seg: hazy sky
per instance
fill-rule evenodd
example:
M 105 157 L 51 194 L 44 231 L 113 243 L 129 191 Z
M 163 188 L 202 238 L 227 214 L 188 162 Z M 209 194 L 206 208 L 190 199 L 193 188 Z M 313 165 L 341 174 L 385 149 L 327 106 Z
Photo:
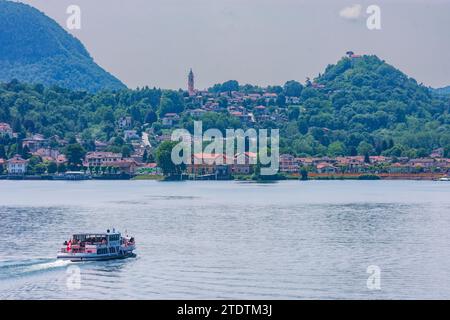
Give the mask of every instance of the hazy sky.
M 131 88 L 147 85 L 168 88 L 185 88 L 188 70 L 192 67 L 196 76 L 196 87 L 202 88 L 231 79 L 259 85 L 280 84 L 292 79 L 304 82 L 306 77 L 314 77 L 324 70 L 327 64 L 334 63 L 349 50 L 364 54 L 375 54 L 426 85 L 437 87 L 450 85 L 450 0 L 350 0 L 180 0 L 22 0 L 44 12 L 66 28 L 66 8 L 72 4 L 79 5 L 82 11 L 82 29 L 69 31 L 83 42 L 97 63 L 119 78 Z M 366 8 L 374 3 L 381 8 L 381 30 L 370 31 L 366 26 Z

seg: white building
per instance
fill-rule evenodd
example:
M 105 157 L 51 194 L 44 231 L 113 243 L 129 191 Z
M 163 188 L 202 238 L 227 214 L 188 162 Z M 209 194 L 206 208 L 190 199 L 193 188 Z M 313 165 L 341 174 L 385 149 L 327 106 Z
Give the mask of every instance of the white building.
M 0 136 L 6 136 L 12 137 L 13 135 L 13 131 L 9 124 L 5 123 L 0 123 Z
M 124 133 L 124 140 L 127 140 L 140 139 L 139 135 L 138 135 L 136 130 L 125 130 Z
M 7 170 L 9 174 L 14 175 L 23 175 L 26 173 L 27 169 L 28 161 L 20 157 L 19 155 L 15 155 L 15 156 L 7 161 Z

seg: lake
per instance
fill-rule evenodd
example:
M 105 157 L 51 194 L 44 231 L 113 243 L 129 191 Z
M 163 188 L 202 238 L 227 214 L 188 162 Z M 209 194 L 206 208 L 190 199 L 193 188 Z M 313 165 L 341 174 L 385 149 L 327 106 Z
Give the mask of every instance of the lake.
M 413 299 L 450 298 L 450 183 L 426 181 L 290 181 L 267 184 L 236 182 L 83 181 L 79 182 L 52 181 L 0 181 L 0 299 L 289 299 Z M 62 244 L 71 234 L 81 232 L 103 232 L 112 227 L 135 236 L 137 243 L 136 258 L 104 262 L 75 263 L 58 261 L 54 258 Z M 379 270 L 379 287 L 371 287 L 367 282 L 373 275 L 366 272 L 370 265 Z M 68 285 L 72 270 L 79 270 L 79 287 Z

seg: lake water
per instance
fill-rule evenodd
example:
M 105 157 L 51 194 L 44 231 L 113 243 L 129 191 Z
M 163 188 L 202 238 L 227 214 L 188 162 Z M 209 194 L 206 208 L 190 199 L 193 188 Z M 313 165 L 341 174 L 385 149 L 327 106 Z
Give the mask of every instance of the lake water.
M 0 181 L 0 299 L 227 299 L 309 299 L 450 298 L 450 183 L 425 181 L 293 181 L 265 184 L 230 182 L 87 181 L 81 182 L 20 181 Z M 74 232 L 102 232 L 113 227 L 136 237 L 138 247 L 136 258 L 104 262 L 73 263 L 56 261 L 55 256 L 62 243 Z M 380 290 L 370 290 L 367 285 L 369 265 L 380 268 Z M 73 267 L 80 268 L 80 288 L 67 285 Z

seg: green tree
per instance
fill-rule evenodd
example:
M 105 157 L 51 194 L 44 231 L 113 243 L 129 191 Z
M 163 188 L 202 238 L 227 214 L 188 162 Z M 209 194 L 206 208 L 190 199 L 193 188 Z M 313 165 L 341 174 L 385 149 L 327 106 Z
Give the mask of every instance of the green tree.
M 157 121 L 158 120 L 157 115 L 153 110 L 150 110 L 146 115 L 145 119 L 145 123 L 150 125 Z
M 63 163 L 59 164 L 58 164 L 57 168 L 57 172 L 60 173 L 65 173 L 67 170 L 67 166 Z
M 327 155 L 331 157 L 341 156 L 345 155 L 346 151 L 345 152 L 345 147 L 343 143 L 339 141 L 335 141 L 328 146 Z
M 74 144 L 70 144 L 65 148 L 64 153 L 66 155 L 68 162 L 69 167 L 74 168 L 78 168 L 81 166 L 86 153 L 85 149 L 80 145 L 80 144 L 76 143 Z
M 6 150 L 4 145 L 2 144 L 0 144 L 0 159 L 5 159 L 7 158 L 6 154 Z
M 46 164 L 47 166 L 46 170 L 49 174 L 53 174 L 57 172 L 58 171 L 58 167 L 56 163 L 52 161 Z
M 365 156 L 367 154 L 372 155 L 374 151 L 374 149 L 373 145 L 367 142 L 363 141 L 358 145 L 358 146 L 357 150 L 359 155 Z
M 284 92 L 286 96 L 291 97 L 300 97 L 303 89 L 303 87 L 299 82 L 292 80 L 287 82 L 286 82 L 284 86 Z
M 308 180 L 308 173 L 307 169 L 302 167 L 300 171 L 301 180 L 305 181 Z
M 162 170 L 164 175 L 169 177 L 179 175 L 181 175 L 185 168 L 185 164 L 177 165 L 173 163 L 171 156 L 173 147 L 177 145 L 177 142 L 167 141 L 163 141 L 160 145 L 156 151 L 156 160 L 158 165 Z
M 130 157 L 133 151 L 132 147 L 128 145 L 124 145 L 121 150 L 122 156 L 122 157 L 126 158 Z

